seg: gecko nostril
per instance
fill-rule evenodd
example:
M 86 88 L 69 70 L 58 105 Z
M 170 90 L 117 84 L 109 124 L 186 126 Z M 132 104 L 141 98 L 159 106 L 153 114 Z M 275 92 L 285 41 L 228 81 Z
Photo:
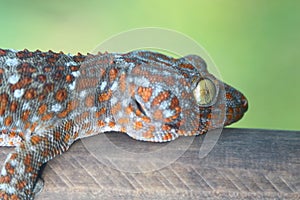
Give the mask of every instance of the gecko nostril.
M 248 100 L 244 97 L 246 96 L 242 96 L 241 102 L 242 106 L 242 107 L 244 110 L 245 113 L 248 109 Z

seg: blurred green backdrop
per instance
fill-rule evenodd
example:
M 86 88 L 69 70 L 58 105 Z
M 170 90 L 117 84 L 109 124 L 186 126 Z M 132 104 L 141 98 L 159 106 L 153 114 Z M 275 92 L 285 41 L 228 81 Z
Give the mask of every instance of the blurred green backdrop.
M 60 0 L 44 1 L 33 0 L 21 1 L 12 0 L 10 1 L 0 0 L 0 47 L 5 48 L 37 50 L 35 49 L 61 51 L 75 53 L 79 51 L 85 53 L 96 47 L 100 43 L 115 34 L 135 28 L 148 27 L 159 27 L 171 29 L 184 33 L 200 43 L 210 54 L 220 71 L 224 81 L 241 90 L 247 97 L 250 103 L 250 108 L 244 119 L 232 126 L 237 127 L 300 130 L 300 88 L 300 1 L 292 0 L 223 0 L 205 1 L 197 0 L 193 1 L 155 0 L 149 1 L 135 0 L 119 1 L 115 0 L 109 1 L 94 0 L 84 1 L 80 0 L 64 1 Z

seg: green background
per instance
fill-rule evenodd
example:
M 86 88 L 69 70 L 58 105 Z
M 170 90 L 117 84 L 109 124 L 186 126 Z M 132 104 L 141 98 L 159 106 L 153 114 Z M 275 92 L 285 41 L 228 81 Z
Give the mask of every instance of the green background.
M 0 0 L 0 47 L 5 48 L 37 50 L 35 49 L 61 51 L 75 53 L 79 51 L 84 53 L 92 50 L 100 43 L 114 35 L 134 28 L 151 27 L 157 27 L 166 28 L 181 32 L 194 39 L 208 51 L 216 64 L 224 81 L 241 90 L 248 98 L 250 105 L 249 111 L 241 121 L 232 126 L 236 127 L 300 130 L 299 112 L 300 108 L 300 65 L 300 1 L 294 0 L 221 0 L 193 1 L 155 0 L 147 1 L 137 0 L 119 1 L 115 0 L 97 1 L 92 0 L 88 1 L 65 1 L 61 0 L 43 1 L 32 0 L 22 1 L 13 0 L 9 1 Z

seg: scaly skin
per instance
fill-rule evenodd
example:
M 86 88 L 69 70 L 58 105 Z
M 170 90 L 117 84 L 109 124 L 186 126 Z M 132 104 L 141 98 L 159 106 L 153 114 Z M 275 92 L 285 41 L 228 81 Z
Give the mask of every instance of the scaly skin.
M 206 64 L 199 56 L 191 55 L 176 59 L 157 53 L 146 51 L 136 51 L 125 54 L 109 53 L 85 56 L 80 54 L 73 56 L 60 53 L 34 51 L 36 52 L 5 50 L 0 48 L 0 146 L 16 146 L 15 152 L 9 155 L 1 172 L 0 181 L 0 199 L 33 199 L 35 186 L 41 165 L 67 150 L 73 142 L 81 138 L 109 131 L 121 131 L 138 140 L 157 142 L 171 141 L 179 136 L 195 135 L 202 134 L 211 129 L 223 127 L 239 120 L 246 111 L 248 106 L 246 98 L 239 91 L 220 81 L 207 71 Z

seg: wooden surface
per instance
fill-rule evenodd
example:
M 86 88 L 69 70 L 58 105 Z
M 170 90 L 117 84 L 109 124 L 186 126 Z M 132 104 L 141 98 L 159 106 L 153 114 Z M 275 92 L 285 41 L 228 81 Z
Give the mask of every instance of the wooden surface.
M 212 150 L 204 157 L 203 151 L 210 150 L 200 147 L 209 141 L 205 140 L 205 136 L 198 136 L 192 140 L 187 137 L 176 139 L 180 142 L 168 148 L 166 154 L 162 153 L 157 158 L 145 160 L 148 169 L 140 167 L 144 164 L 134 160 L 131 156 L 124 156 L 123 154 L 119 157 L 108 159 L 108 164 L 103 160 L 95 158 L 95 149 L 88 148 L 86 141 L 79 141 L 74 144 L 69 151 L 49 162 L 46 167 L 43 174 L 45 182 L 44 189 L 35 199 L 162 199 L 286 199 L 300 199 L 300 131 L 280 131 L 245 129 L 224 129 Z M 126 151 L 147 157 L 147 153 L 163 148 L 169 144 L 160 144 L 135 141 L 124 134 L 116 133 L 104 134 L 112 145 Z M 184 150 L 183 155 L 173 162 L 165 162 L 167 153 L 180 154 L 179 150 Z M 7 154 L 13 150 L 9 148 L 1 148 L 0 162 L 3 163 Z M 186 141 L 193 141 L 187 148 L 180 145 Z M 92 140 L 97 142 L 100 136 L 96 136 Z M 116 169 L 118 165 L 122 167 L 121 171 Z M 147 172 L 132 173 L 145 170 Z M 164 166 L 158 170 L 151 170 Z M 214 144 L 213 138 L 210 144 Z M 96 147 L 101 151 L 101 147 Z

